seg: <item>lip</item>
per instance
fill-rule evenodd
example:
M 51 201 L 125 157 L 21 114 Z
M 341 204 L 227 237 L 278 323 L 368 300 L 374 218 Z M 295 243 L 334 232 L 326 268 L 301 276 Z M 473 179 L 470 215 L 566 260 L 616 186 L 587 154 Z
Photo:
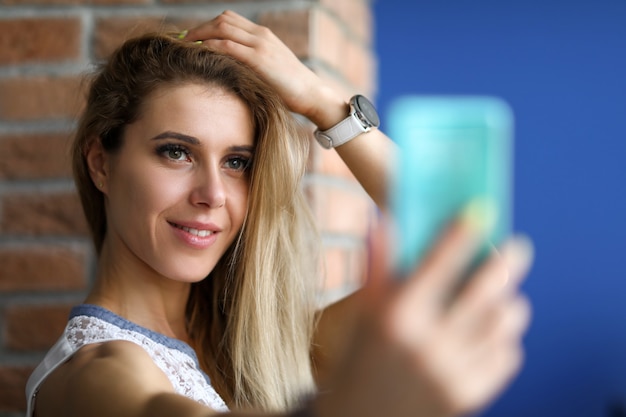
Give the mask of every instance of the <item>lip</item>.
M 174 233 L 183 243 L 195 249 L 204 249 L 211 246 L 217 239 L 217 237 L 222 230 L 216 225 L 212 223 L 195 222 L 195 221 L 190 222 L 168 221 L 168 224 L 171 226 Z

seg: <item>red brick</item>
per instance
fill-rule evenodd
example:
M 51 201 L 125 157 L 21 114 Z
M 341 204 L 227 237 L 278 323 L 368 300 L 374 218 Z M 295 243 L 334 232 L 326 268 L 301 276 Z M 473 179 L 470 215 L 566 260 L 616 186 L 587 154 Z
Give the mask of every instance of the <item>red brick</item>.
M 11 412 L 21 412 L 25 411 L 26 400 L 25 397 L 25 388 L 28 378 L 35 367 L 21 366 L 4 365 L 0 367 L 0 392 L 0 414 Z
M 2 268 L 0 272 L 0 292 L 23 291 L 38 291 L 83 290 L 87 287 L 84 274 L 86 258 L 84 254 L 70 249 L 57 247 L 30 246 L 26 248 L 0 248 L 0 264 Z
M 346 287 L 348 271 L 349 253 L 345 248 L 330 247 L 324 251 L 322 271 L 324 275 L 323 286 L 323 291 L 331 291 Z
M 72 60 L 78 60 L 80 54 L 81 24 L 79 18 L 24 18 L 22 19 L 10 19 L 0 20 L 0 60 L 0 64 L 18 64 L 32 62 L 48 62 Z
M 2 216 L 0 220 L 0 230 L 4 234 L 29 235 L 58 235 L 62 236 L 87 234 L 87 228 L 78 197 L 75 192 L 64 192 L 62 193 L 44 193 L 28 194 L 24 193 L 6 194 L 3 199 Z
M 91 0 L 0 0 L 0 5 L 33 5 L 46 6 L 69 5 L 75 5 L 88 4 Z
M 367 266 L 367 254 L 365 248 L 365 242 L 362 246 L 348 247 L 342 247 L 332 246 L 325 248 L 322 269 L 324 276 L 320 290 L 323 299 L 335 299 L 344 295 L 362 286 L 365 281 Z
M 365 237 L 374 211 L 374 207 L 372 201 L 366 196 L 364 192 L 359 192 L 358 188 L 352 189 L 315 184 L 312 184 L 308 187 L 313 197 L 312 208 L 322 231 L 327 233 L 360 237 Z
M 169 4 L 210 4 L 214 3 L 223 4 L 225 3 L 232 4 L 248 2 L 250 0 L 161 0 L 162 3 Z M 264 1 L 269 1 L 267 0 L 255 0 L 255 3 L 260 3 Z
M 346 179 L 353 180 L 354 176 L 335 150 L 326 150 L 316 143 L 314 150 L 316 161 L 316 172 L 319 173 L 339 177 Z
M 322 11 L 315 12 L 313 31 L 314 40 L 311 54 L 338 73 L 357 91 L 363 94 L 372 93 L 376 75 L 376 63 L 373 53 L 356 40 L 349 37 L 338 21 L 327 13 Z
M 77 116 L 84 102 L 84 96 L 82 92 L 82 85 L 80 77 L 52 77 L 42 76 L 40 77 L 17 77 L 0 80 L 0 119 L 15 121 L 27 121 L 40 119 L 73 118 Z
M 269 28 L 277 36 L 301 59 L 309 58 L 310 54 L 310 37 L 309 39 L 311 12 L 308 10 L 289 10 L 285 11 L 278 11 L 266 12 L 259 14 L 258 23 Z
M 348 263 L 348 270 L 346 278 L 347 287 L 356 288 L 364 284 L 367 278 L 368 258 L 368 254 L 366 248 L 367 243 L 366 240 L 369 236 L 363 236 L 363 245 L 352 249 L 349 254 Z
M 0 179 L 8 179 L 62 178 L 71 176 L 70 162 L 68 152 L 69 148 L 70 134 L 27 134 L 0 136 L 0 155 L 4 156 L 0 161 Z
M 127 5 L 134 4 L 149 4 L 153 2 L 152 0 L 90 0 L 90 4 L 95 5 L 122 5 L 129 4 Z
M 6 309 L 4 315 L 5 323 L 5 327 L 4 331 L 6 348 L 18 351 L 26 351 L 47 350 L 54 344 L 65 328 L 71 306 L 65 305 L 25 306 L 13 306 Z
M 162 28 L 163 20 L 158 18 L 151 17 L 125 18 L 113 17 L 111 18 L 103 18 L 97 19 L 96 23 L 93 49 L 94 53 L 97 58 L 103 58 L 108 56 L 127 39 L 149 32 L 157 31 Z
M 183 29 L 193 27 L 205 21 L 202 17 L 191 16 L 173 19 L 150 17 L 124 18 L 115 17 L 111 18 L 102 18 L 97 20 L 96 24 L 93 49 L 94 53 L 97 58 L 106 58 L 118 47 L 126 40 L 146 33 L 155 32 L 179 32 Z
M 373 100 L 376 88 L 375 81 L 377 78 L 377 61 L 373 52 L 355 43 L 351 43 L 346 46 L 345 53 L 345 59 L 348 64 L 342 67 L 342 73 L 354 88 L 363 94 L 368 94 Z
M 339 22 L 326 12 L 317 10 L 313 17 L 313 25 L 311 29 L 311 34 L 314 38 L 312 45 L 312 55 L 317 58 L 320 59 L 333 68 L 340 70 L 343 65 L 349 65 L 344 59 L 344 52 L 346 43 L 350 42 Z
M 118 5 L 147 4 L 152 3 L 152 0 L 0 0 L 0 5 L 30 5 L 49 6 L 72 5 L 96 5 L 100 6 L 103 5 Z
M 324 276 L 323 289 L 327 291 L 331 290 L 355 288 L 363 283 L 367 265 L 364 246 L 362 247 L 329 247 L 324 250 L 323 268 Z
M 334 0 L 321 0 L 322 5 L 332 10 L 353 35 L 357 37 L 359 41 L 366 45 L 370 45 L 373 37 L 373 16 L 368 1 L 362 0 L 344 0 L 340 1 Z

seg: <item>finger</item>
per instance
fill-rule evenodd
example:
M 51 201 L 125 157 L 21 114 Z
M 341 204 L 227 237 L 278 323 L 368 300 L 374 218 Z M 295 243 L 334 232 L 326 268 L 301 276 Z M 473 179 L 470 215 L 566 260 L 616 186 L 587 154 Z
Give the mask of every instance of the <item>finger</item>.
M 499 371 L 505 374 L 508 367 L 510 373 L 514 373 L 518 369 L 523 357 L 523 348 L 521 340 L 530 322 L 530 309 L 529 304 L 525 298 L 519 296 L 514 302 L 510 303 L 500 316 L 499 320 L 492 321 L 490 327 L 485 329 L 477 343 L 466 342 L 475 346 L 475 356 L 471 365 L 478 371 L 486 372 L 490 369 L 493 373 Z
M 251 61 L 254 61 L 254 49 L 250 47 L 235 41 L 227 39 L 209 39 L 202 42 L 202 44 L 210 50 L 226 54 L 236 59 L 241 62 L 251 66 Z
M 185 38 L 191 41 L 199 40 L 204 41 L 208 39 L 229 39 L 242 44 L 250 46 L 254 39 L 254 34 L 259 31 L 259 26 L 245 18 L 232 11 L 226 11 L 213 19 L 188 31 Z
M 523 349 L 520 340 L 528 326 L 530 314 L 527 301 L 520 297 L 492 316 L 483 323 L 489 322 L 489 326 L 481 331 L 474 333 L 474 339 L 455 339 L 456 346 L 463 346 L 457 353 L 455 365 L 459 371 L 468 378 L 462 386 L 462 394 L 467 395 L 466 402 L 479 404 L 492 398 L 505 386 L 520 368 L 523 358 Z
M 527 237 L 519 235 L 509 240 L 502 246 L 500 253 L 508 272 L 506 284 L 507 288 L 514 289 L 520 285 L 522 280 L 526 277 L 532 265 L 534 258 L 534 248 L 532 243 Z
M 532 261 L 532 247 L 526 238 L 514 238 L 507 242 L 500 253 L 495 253 L 473 274 L 460 292 L 451 302 L 446 314 L 448 320 L 452 326 L 470 328 L 477 326 L 476 320 L 494 308 L 493 306 L 508 300 L 517 289 L 520 282 L 527 272 Z
M 498 307 L 486 312 L 480 320 L 478 320 L 471 334 L 469 334 L 466 343 L 475 345 L 478 352 L 488 350 L 488 346 L 516 343 L 520 343 L 522 337 L 528 328 L 531 316 L 531 308 L 527 298 L 522 296 L 518 296 L 503 301 Z
M 464 397 L 464 402 L 471 405 L 472 411 L 476 411 L 492 401 L 498 395 L 503 391 L 520 369 L 523 361 L 524 355 L 523 348 L 519 345 L 514 345 L 510 346 L 493 346 L 492 350 L 485 353 L 481 359 L 473 363 L 471 368 L 464 368 L 465 372 L 471 380 L 461 386 L 461 390 L 460 394 Z
M 255 35 L 236 25 L 231 22 L 220 18 L 221 16 L 198 28 L 190 30 L 184 39 L 191 41 L 205 41 L 213 39 L 224 40 L 228 40 L 247 46 L 253 46 L 255 41 Z
M 479 247 L 482 239 L 493 226 L 495 219 L 495 214 L 492 206 L 482 200 L 476 200 L 467 205 L 459 217 L 446 229 L 431 251 L 410 278 L 413 285 L 420 287 L 419 293 L 440 304 L 458 283 L 461 277 L 469 266 Z

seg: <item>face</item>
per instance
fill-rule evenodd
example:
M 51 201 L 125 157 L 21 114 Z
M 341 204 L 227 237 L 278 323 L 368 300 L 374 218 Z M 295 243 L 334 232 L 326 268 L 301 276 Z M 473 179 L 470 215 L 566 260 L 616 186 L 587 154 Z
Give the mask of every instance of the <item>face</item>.
M 139 267 L 177 281 L 194 282 L 206 277 L 237 236 L 246 215 L 249 181 L 248 169 L 253 156 L 254 135 L 250 111 L 239 98 L 216 87 L 196 84 L 187 84 L 159 90 L 144 103 L 139 119 L 126 127 L 121 149 L 107 158 L 106 186 L 107 234 L 105 243 L 116 261 Z

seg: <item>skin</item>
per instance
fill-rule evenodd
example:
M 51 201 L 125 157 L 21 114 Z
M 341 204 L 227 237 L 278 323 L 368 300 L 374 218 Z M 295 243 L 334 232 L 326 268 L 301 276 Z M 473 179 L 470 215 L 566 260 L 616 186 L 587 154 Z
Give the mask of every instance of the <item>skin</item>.
M 242 168 L 253 156 L 253 130 L 249 110 L 240 100 L 218 89 L 192 84 L 181 87 L 161 89 L 145 103 L 140 119 L 126 128 L 123 149 L 115 155 L 104 154 L 99 146 L 94 146 L 88 155 L 92 177 L 106 196 L 108 228 L 99 265 L 99 275 L 94 289 L 88 297 L 87 302 L 101 305 L 139 324 L 186 341 L 184 313 L 189 291 L 189 284 L 204 279 L 210 272 L 237 235 L 242 225 L 247 207 L 248 177 Z M 207 238 L 198 238 L 178 227 L 182 225 L 201 227 L 213 232 Z
M 368 284 L 362 291 L 324 310 L 314 344 L 324 347 L 313 352 L 323 371 L 319 379 L 324 394 L 313 399 L 311 406 L 316 416 L 333 417 L 356 415 L 363 417 L 447 417 L 479 410 L 497 395 L 519 368 L 522 358 L 520 340 L 529 322 L 529 305 L 518 289 L 532 262 L 532 248 L 525 238 L 513 237 L 478 269 L 462 292 L 450 302 L 444 302 L 470 260 L 489 224 L 484 213 L 468 212 L 450 225 L 421 265 L 401 281 L 390 279 L 388 228 L 383 224 L 372 233 Z M 218 253 L 234 235 L 245 205 L 245 178 L 234 179 L 221 163 L 232 145 L 248 145 L 245 124 L 238 123 L 245 113 L 232 97 L 214 95 L 194 85 L 162 92 L 168 103 L 157 118 L 159 95 L 147 107 L 135 130 L 131 124 L 126 134 L 137 136 L 136 143 L 112 159 L 95 146 L 88 155 L 94 183 L 102 182 L 115 232 L 105 242 L 98 282 L 87 302 L 96 302 L 145 327 L 186 340 L 182 320 L 189 283 L 202 278 L 219 257 Z M 84 348 L 46 380 L 38 396 L 38 417 L 75 416 L 211 416 L 216 412 L 174 393 L 170 384 L 143 350 L 129 342 L 111 342 Z M 277 90 L 291 110 L 307 117 L 321 129 L 328 129 L 347 115 L 347 99 L 339 95 L 302 64 L 267 28 L 261 27 L 232 12 L 227 12 L 189 32 L 186 38 L 231 55 L 252 67 Z M 371 131 L 335 149 L 373 199 L 384 209 L 386 186 L 395 147 L 381 131 Z M 187 219 L 208 216 L 223 228 L 209 261 L 197 261 L 192 250 L 170 233 L 169 223 Z M 154 150 L 140 145 L 161 132 L 179 128 L 202 141 L 191 169 L 154 159 Z M 202 110 L 202 123 L 193 123 L 196 108 L 234 110 L 220 119 L 241 134 L 214 136 Z M 128 204 L 138 204 L 147 216 L 130 221 Z M 158 255 L 161 243 L 181 256 L 184 262 Z M 162 188 L 151 189 L 151 178 L 169 182 L 163 186 L 163 200 L 153 197 Z M 186 111 L 176 111 L 168 94 L 181 94 L 185 99 L 173 101 Z M 145 234 L 136 242 L 127 228 L 136 228 Z M 185 123 L 151 129 L 155 124 L 176 122 L 189 117 Z M 233 416 L 280 415 L 233 412 Z M 168 171 L 173 176 L 159 177 L 160 170 Z M 190 273 L 189 263 L 203 273 Z M 142 195 L 132 199 L 125 198 L 138 192 Z M 135 167 L 145 158 L 145 167 Z
M 218 88 L 196 84 L 161 88 L 145 102 L 139 119 L 125 128 L 122 149 L 114 154 L 105 153 L 99 143 L 92 146 L 87 155 L 92 178 L 106 197 L 108 228 L 99 263 L 97 281 L 85 302 L 102 306 L 144 327 L 190 343 L 186 330 L 184 314 L 191 283 L 202 280 L 207 276 L 238 234 L 246 214 L 249 182 L 246 167 L 254 154 L 254 139 L 250 111 L 240 99 Z M 37 416 L 100 416 L 160 415 L 162 408 L 152 413 L 153 400 L 175 394 L 169 381 L 143 349 L 132 343 L 116 341 L 81 348 L 70 361 L 62 366 L 42 385 L 38 398 Z M 179 228 L 182 225 L 201 229 L 200 225 L 213 233 L 203 239 Z M 190 410 L 204 408 L 191 401 Z

